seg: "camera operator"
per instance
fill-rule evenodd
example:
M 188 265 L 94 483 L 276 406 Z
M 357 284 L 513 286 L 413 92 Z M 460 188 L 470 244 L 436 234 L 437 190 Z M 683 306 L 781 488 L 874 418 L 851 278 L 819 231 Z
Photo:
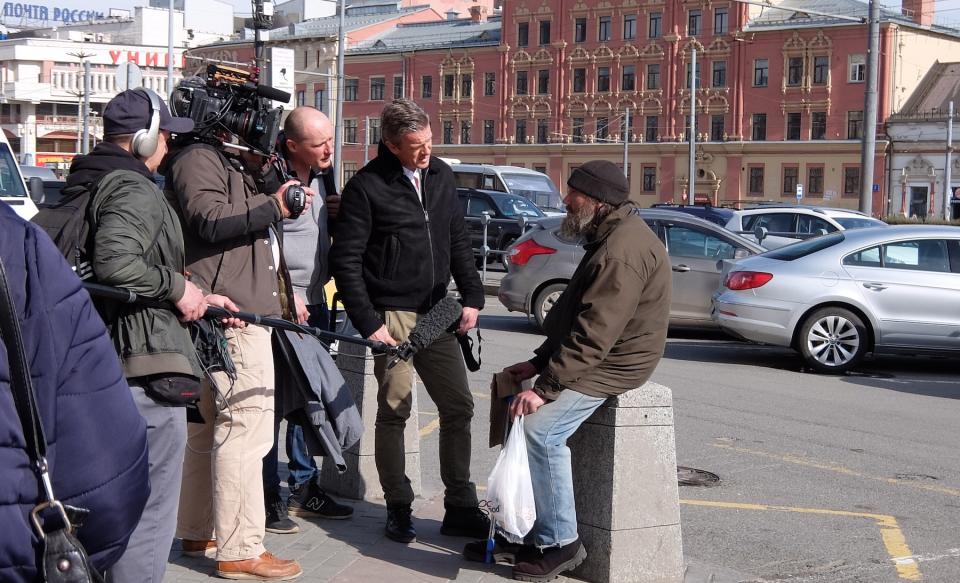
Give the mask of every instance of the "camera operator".
M 278 140 L 275 168 L 271 178 L 278 184 L 288 177 L 298 178 L 316 191 L 309 212 L 283 221 L 283 255 L 289 272 L 294 294 L 297 322 L 325 329 L 330 322 L 323 288 L 329 278 L 328 259 L 330 240 L 328 221 L 335 218 L 339 207 L 339 200 L 331 173 L 334 128 L 327 116 L 313 107 L 302 106 L 293 110 L 287 117 Z M 277 411 L 273 448 L 263 460 L 263 477 L 266 500 L 266 530 L 275 533 L 294 533 L 300 530 L 287 513 L 302 517 L 344 519 L 352 517 L 353 509 L 332 499 L 318 484 L 319 472 L 313 457 L 308 452 L 301 425 L 288 422 L 285 443 L 288 462 L 288 483 L 291 494 L 286 503 L 281 499 L 277 444 L 281 417 Z
M 269 329 L 252 324 L 243 329 L 226 331 L 229 352 L 238 372 L 232 380 L 225 372 L 213 372 L 216 387 L 205 382 L 201 392 L 200 410 L 206 423 L 190 425 L 184 466 L 177 534 L 182 540 L 185 555 L 215 555 L 217 576 L 234 579 L 287 580 L 303 572 L 296 561 L 278 559 L 264 549 L 265 517 L 261 462 L 273 444 L 274 404 L 274 367 Z M 186 244 L 187 266 L 197 284 L 207 293 L 227 293 L 242 310 L 275 317 L 294 308 L 288 283 L 284 280 L 276 224 L 292 215 L 284 194 L 295 181 L 288 181 L 272 194 L 258 194 L 254 177 L 261 176 L 261 157 L 254 155 L 235 156 L 230 149 L 214 146 L 209 133 L 176 152 L 166 168 L 166 184 L 179 206 Z M 197 78 L 183 80 L 176 91 L 197 91 Z M 307 209 L 313 190 L 304 187 Z M 174 95 L 174 104 L 186 101 Z

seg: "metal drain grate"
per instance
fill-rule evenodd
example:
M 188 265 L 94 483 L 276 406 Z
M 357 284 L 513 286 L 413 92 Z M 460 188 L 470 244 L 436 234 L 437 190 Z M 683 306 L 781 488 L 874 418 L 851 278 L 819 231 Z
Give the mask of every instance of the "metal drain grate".
M 720 484 L 720 479 L 718 475 L 707 471 L 688 467 L 677 466 L 677 474 L 678 484 L 681 486 L 695 486 L 712 487 Z

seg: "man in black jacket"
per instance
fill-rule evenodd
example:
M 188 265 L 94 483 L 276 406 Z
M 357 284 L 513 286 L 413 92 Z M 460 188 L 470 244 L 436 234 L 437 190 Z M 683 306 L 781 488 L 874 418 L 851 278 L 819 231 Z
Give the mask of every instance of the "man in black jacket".
M 420 316 L 446 296 L 451 272 L 465 304 L 457 332 L 462 335 L 475 326 L 484 298 L 451 169 L 439 159 L 430 156 L 432 135 L 427 114 L 411 100 L 399 99 L 387 106 L 381 116 L 382 139 L 375 159 L 356 174 L 344 188 L 331 257 L 331 267 L 351 321 L 363 337 L 393 345 L 406 339 Z M 411 506 L 414 496 L 404 465 L 404 428 L 410 412 L 415 369 L 438 408 L 440 427 L 440 469 L 445 488 L 445 513 L 441 533 L 453 536 L 486 536 L 489 523 L 477 507 L 476 485 L 470 481 L 472 399 L 460 348 L 452 333 L 445 335 L 415 355 L 412 363 L 401 363 L 387 371 L 385 358 L 378 358 L 374 369 L 379 385 L 375 438 L 375 461 L 388 509 L 386 536 L 398 542 L 410 543 L 417 537 L 411 519 Z

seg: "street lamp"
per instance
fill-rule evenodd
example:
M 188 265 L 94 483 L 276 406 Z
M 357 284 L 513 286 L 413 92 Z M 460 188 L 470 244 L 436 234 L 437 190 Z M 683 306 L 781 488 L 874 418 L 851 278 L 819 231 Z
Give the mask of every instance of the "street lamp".
M 334 172 L 336 190 L 341 190 L 342 159 L 343 133 L 343 125 L 342 116 L 344 97 L 344 82 L 345 78 L 344 71 L 345 41 L 345 14 L 347 7 L 346 0 L 320 0 L 328 2 L 337 2 L 339 13 L 337 57 L 337 73 L 335 77 L 337 81 L 335 108 L 334 165 L 339 171 Z M 294 73 L 305 73 L 300 70 Z
M 337 81 L 335 133 L 334 162 L 340 170 L 334 173 L 335 179 L 335 188 L 342 191 L 341 177 L 343 169 L 342 151 L 343 139 L 343 124 L 342 115 L 345 89 L 344 82 L 345 31 L 345 18 L 346 4 L 345 0 L 339 0 L 338 52 L 337 59 Z
M 85 154 L 89 153 L 89 141 L 88 137 L 89 127 L 89 99 L 91 91 L 90 82 L 90 62 L 86 59 L 96 53 L 87 53 L 82 51 L 68 53 L 68 55 L 78 58 L 81 62 L 83 67 L 83 88 L 82 92 L 77 93 L 78 102 L 82 96 L 82 106 L 78 103 L 79 112 L 78 131 L 77 152 Z

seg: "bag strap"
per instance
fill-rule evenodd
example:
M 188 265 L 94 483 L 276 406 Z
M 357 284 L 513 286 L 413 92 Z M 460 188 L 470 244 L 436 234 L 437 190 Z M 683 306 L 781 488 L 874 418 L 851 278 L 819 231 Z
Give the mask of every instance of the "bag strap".
M 18 415 L 22 424 L 27 447 L 27 453 L 35 464 L 46 455 L 46 445 L 42 425 L 37 412 L 32 384 L 23 346 L 19 322 L 10 293 L 3 263 L 0 259 L 0 334 L 7 349 L 10 372 L 11 388 Z
M 41 420 L 37 409 L 31 377 L 25 354 L 19 321 L 10 291 L 3 262 L 0 259 L 0 334 L 7 350 L 10 373 L 10 384 L 14 401 L 23 430 L 26 443 L 26 451 L 37 473 L 47 501 L 38 504 L 32 511 L 31 518 L 39 536 L 43 539 L 45 534 L 39 520 L 39 512 L 47 508 L 55 508 L 59 513 L 64 526 L 69 529 L 71 525 L 62 503 L 57 500 L 54 494 L 46 457 L 46 442 Z
M 482 339 L 480 332 L 479 322 L 476 327 L 477 337 L 477 359 L 473 357 L 472 349 L 474 344 L 473 340 L 468 333 L 462 335 L 454 334 L 459 343 L 464 358 L 465 364 L 469 371 L 474 372 L 478 371 L 481 367 Z

